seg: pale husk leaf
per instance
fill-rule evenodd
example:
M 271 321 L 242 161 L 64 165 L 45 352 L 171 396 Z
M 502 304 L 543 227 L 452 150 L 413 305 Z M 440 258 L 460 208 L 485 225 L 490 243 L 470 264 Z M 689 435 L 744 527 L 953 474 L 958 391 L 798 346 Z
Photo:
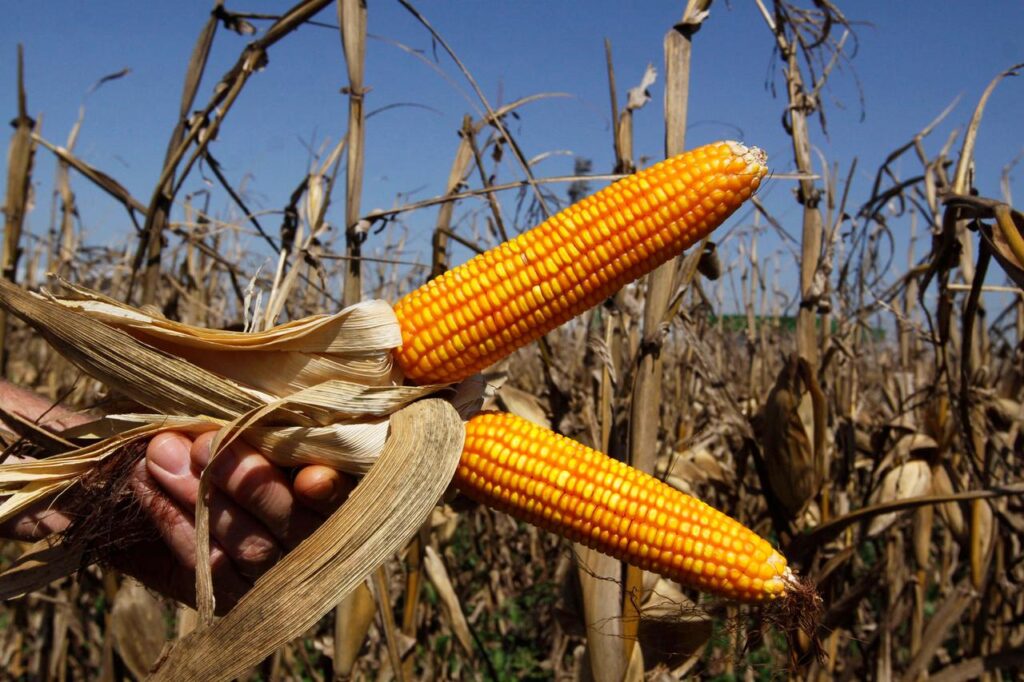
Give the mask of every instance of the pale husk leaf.
M 392 309 L 386 302 L 377 300 L 362 302 L 332 315 L 319 315 L 289 322 L 261 332 L 243 332 L 212 330 L 176 322 L 141 311 L 86 289 L 65 283 L 73 297 L 52 297 L 53 301 L 127 333 L 158 349 L 236 382 L 271 395 L 282 396 L 335 378 L 365 385 L 381 386 L 395 383 L 391 350 L 401 344 L 401 333 Z
M 931 468 L 925 460 L 911 460 L 888 471 L 871 499 L 872 504 L 889 502 L 926 495 L 931 488 L 932 478 Z M 878 516 L 873 519 L 868 529 L 868 536 L 875 536 L 883 532 L 891 526 L 896 520 L 899 512 L 889 512 Z
M 938 505 L 939 516 L 948 527 L 958 541 L 963 543 L 967 532 L 967 527 L 963 511 L 959 502 L 948 502 Z M 944 466 L 933 466 L 932 473 L 931 495 L 950 495 L 954 493 L 954 487 Z
M 248 426 L 242 430 L 242 438 L 274 463 L 287 467 L 311 464 L 321 464 L 345 472 L 358 475 L 366 473 L 382 452 L 387 435 L 389 422 L 387 416 L 347 423 L 338 423 L 312 427 L 264 425 Z M 155 428 L 187 432 L 195 435 L 224 427 L 228 422 L 198 417 L 185 417 L 144 414 L 112 415 L 111 421 L 150 424 Z M 0 466 L 0 476 L 4 472 Z
M 0 303 L 34 327 L 64 356 L 83 371 L 111 388 L 122 392 L 157 412 L 168 414 L 199 414 L 217 417 L 229 417 L 256 408 L 261 402 L 258 398 L 230 381 L 181 359 L 166 355 L 137 341 L 128 335 L 72 310 L 27 292 L 5 280 L 0 280 Z
M 189 325 L 146 313 L 92 291 L 64 282 L 64 286 L 70 289 L 77 298 L 54 297 L 55 301 L 68 308 L 79 310 L 112 326 L 131 329 L 143 337 L 161 339 L 178 345 L 215 350 L 264 350 L 348 354 L 364 357 L 401 346 L 401 332 L 391 306 L 386 301 L 374 300 L 360 302 L 334 314 L 313 316 L 285 323 L 260 332 L 243 332 L 215 330 Z
M 440 400 L 430 399 L 415 403 L 394 414 L 391 421 L 391 435 L 379 459 L 342 508 L 262 578 L 224 618 L 179 642 L 153 675 L 153 680 L 224 679 L 237 676 L 260 661 L 266 654 L 306 630 L 368 576 L 389 555 L 399 550 L 418 529 L 450 482 L 460 458 L 465 427 L 453 408 Z
M 388 417 L 373 420 L 342 424 L 335 424 L 319 427 L 251 427 L 245 430 L 244 439 L 278 465 L 287 467 L 308 464 L 321 464 L 338 470 L 357 475 L 366 473 L 382 452 L 388 430 Z
M 48 481 L 34 481 L 23 485 L 0 505 L 0 522 L 6 521 L 25 510 L 34 504 L 62 491 L 69 487 L 72 483 L 71 481 L 61 480 L 56 482 Z

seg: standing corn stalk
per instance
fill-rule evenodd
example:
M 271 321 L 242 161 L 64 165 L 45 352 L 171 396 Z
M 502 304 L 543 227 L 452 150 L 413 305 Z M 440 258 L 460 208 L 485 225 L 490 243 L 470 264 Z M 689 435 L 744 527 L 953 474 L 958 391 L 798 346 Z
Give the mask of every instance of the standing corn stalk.
M 831 2 L 817 2 L 815 9 L 805 10 L 786 0 L 773 0 L 773 11 L 769 12 L 762 0 L 757 0 L 758 7 L 775 38 L 776 48 L 783 63 L 788 105 L 782 122 L 792 140 L 796 169 L 801 175 L 798 186 L 797 200 L 803 207 L 800 273 L 800 308 L 797 320 L 797 344 L 799 356 L 806 360 L 815 372 L 818 368 L 817 311 L 827 303 L 827 280 L 820 266 L 823 234 L 823 219 L 820 207 L 822 192 L 813 179 L 809 118 L 816 113 L 823 117 L 818 98 L 832 68 L 841 54 L 846 35 L 836 43 L 829 34 L 834 25 L 846 26 L 846 19 Z M 831 59 L 816 75 L 813 63 L 822 50 L 832 51 Z M 811 81 L 805 80 L 802 68 L 809 69 Z
M 26 209 L 29 199 L 30 181 L 35 149 L 31 134 L 36 123 L 28 116 L 24 77 L 24 66 L 23 47 L 19 44 L 17 55 L 17 91 L 18 115 L 14 122 L 15 132 L 9 148 L 6 199 L 4 209 L 4 225 L 2 259 L 0 263 L 3 278 L 9 281 L 15 281 L 20 249 L 19 245 Z M 6 372 L 7 356 L 7 310 L 0 310 L 0 373 Z
M 353 305 L 362 299 L 362 285 L 360 255 L 365 233 L 359 220 L 359 212 L 363 178 L 365 129 L 364 99 L 365 91 L 364 82 L 365 52 L 367 24 L 367 9 L 365 0 L 338 0 L 338 15 L 349 80 L 346 90 L 349 100 L 347 143 L 345 226 L 347 264 L 343 286 L 343 302 L 345 306 Z
M 667 323 L 666 315 L 676 278 L 676 263 L 670 260 L 648 275 L 643 320 L 643 334 L 634 382 L 629 425 L 629 462 L 640 471 L 653 474 L 658 451 L 658 436 L 661 424 L 661 410 L 657 407 L 662 398 L 663 361 L 661 352 Z M 692 39 L 707 17 L 712 0 L 688 0 L 681 21 L 669 30 L 664 39 L 665 81 L 664 112 L 665 119 L 664 152 L 666 159 L 684 152 L 688 107 Z M 626 632 L 624 639 L 629 650 L 636 635 L 635 630 L 640 621 L 637 595 L 643 592 L 643 573 L 633 569 L 627 571 L 623 607 L 624 615 L 633 632 Z M 704 250 L 702 242 L 697 251 Z

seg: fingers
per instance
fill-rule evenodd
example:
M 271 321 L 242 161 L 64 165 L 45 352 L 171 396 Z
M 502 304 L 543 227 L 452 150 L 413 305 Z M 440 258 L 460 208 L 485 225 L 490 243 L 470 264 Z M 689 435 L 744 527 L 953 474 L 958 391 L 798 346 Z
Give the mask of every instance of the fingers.
M 136 495 L 140 505 L 154 523 L 163 541 L 144 543 L 117 557 L 117 567 L 138 578 L 145 584 L 162 593 L 190 604 L 195 605 L 195 575 L 196 559 L 195 528 L 192 516 L 170 498 L 150 473 L 147 461 L 143 460 L 136 467 L 133 480 Z M 216 592 L 218 613 L 229 609 L 252 585 L 239 571 L 226 552 L 216 540 L 211 540 L 210 562 L 212 576 Z
M 201 470 L 209 464 L 211 481 L 234 502 L 251 513 L 288 549 L 292 548 L 319 526 L 322 520 L 316 513 L 296 503 L 296 496 L 283 471 L 243 441 L 236 441 L 210 463 L 210 446 L 215 434 L 207 433 L 197 438 L 190 449 L 193 469 Z
M 51 508 L 54 500 L 50 499 L 33 505 L 27 510 L 0 524 L 0 538 L 4 538 L 29 542 L 41 539 L 55 533 L 66 529 L 70 521 L 66 515 L 59 511 Z
M 300 504 L 325 516 L 329 515 L 335 511 L 354 489 L 355 483 L 351 477 L 346 476 L 331 468 L 319 465 L 311 465 L 298 470 L 293 482 L 293 488 L 296 499 Z
M 33 392 L 4 380 L 0 379 L 0 407 L 7 411 L 12 412 L 29 420 L 60 431 L 90 421 L 96 417 L 86 413 L 75 412 L 59 405 L 55 405 L 49 400 Z
M 236 565 L 241 574 L 254 579 L 269 569 L 282 553 L 282 549 L 276 539 L 259 520 L 220 491 L 213 488 L 209 500 L 210 533 Z M 199 479 L 197 471 L 193 469 L 190 458 L 191 440 L 180 434 L 168 431 L 153 438 L 147 449 L 147 469 L 154 481 L 184 510 L 194 510 L 199 491 Z M 181 546 L 185 539 L 177 536 L 178 530 L 188 532 L 190 543 L 192 531 L 179 524 L 167 528 L 170 535 L 168 542 Z M 190 513 L 188 527 L 192 528 Z

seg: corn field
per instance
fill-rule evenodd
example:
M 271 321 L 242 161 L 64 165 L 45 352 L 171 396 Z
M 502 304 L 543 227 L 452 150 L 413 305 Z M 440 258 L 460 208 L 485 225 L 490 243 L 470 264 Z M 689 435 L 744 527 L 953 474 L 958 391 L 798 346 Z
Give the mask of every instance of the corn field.
M 366 53 L 385 48 L 366 26 L 383 1 L 302 0 L 273 14 L 232 10 L 216 0 L 193 46 L 181 88 L 159 177 L 139 196 L 118 167 L 96 167 L 76 146 L 86 109 L 69 132 L 50 130 L 30 105 L 37 84 L 23 75 L 32 52 L 6 45 L 4 68 L 18 73 L 7 158 L 0 305 L 0 437 L 0 571 L 0 680 L 130 679 L 357 680 L 1006 680 L 1024 677 L 1024 214 L 1013 209 L 1013 164 L 998 170 L 975 151 L 988 119 L 1008 116 L 992 94 L 1015 87 L 1021 63 L 949 89 L 985 88 L 952 129 L 950 106 L 880 159 L 829 159 L 823 151 L 831 80 L 854 77 L 857 32 L 868 30 L 854 1 L 753 0 L 746 8 L 686 0 L 652 52 L 664 61 L 637 84 L 615 69 L 618 38 L 602 39 L 614 166 L 597 170 L 578 156 L 574 176 L 544 176 L 540 150 L 521 143 L 531 105 L 556 95 L 542 92 L 501 103 L 459 56 L 459 40 L 430 23 L 438 5 L 396 0 L 430 49 L 416 54 L 465 88 L 477 113 L 451 122 L 451 157 L 422 162 L 420 172 L 444 183 L 443 195 L 365 206 L 366 156 L 389 141 L 376 137 Z M 214 432 L 209 468 L 235 441 L 250 443 L 294 480 L 301 465 L 325 465 L 344 471 L 355 485 L 347 502 L 232 601 L 222 601 L 209 541 L 199 542 L 184 603 L 134 579 L 131 560 L 161 543 L 129 479 L 152 438 L 168 428 L 197 439 Z M 309 30 L 331 31 L 341 42 L 343 116 L 314 151 L 285 206 L 259 207 L 238 171 L 218 163 L 218 135 L 231 130 L 249 87 Z M 687 141 L 689 109 L 705 96 L 691 75 L 705 61 L 728 58 L 728 46 L 702 41 L 704 24 L 733 21 L 740 10 L 756 16 L 765 53 L 777 109 L 741 115 L 781 119 L 787 146 L 766 159 L 753 140 L 698 146 Z M 56 542 L 8 533 L 5 512 L 20 496 L 73 518 Z M 85 191 L 117 209 L 123 234 L 109 247 L 90 243 L 82 229 Z M 11 406 L 10 384 L 85 416 L 70 426 Z M 656 160 L 639 155 L 636 130 L 660 104 L 663 91 L 664 150 Z M 203 472 L 193 508 L 196 539 L 217 532 L 210 483 Z M 209 65 L 215 42 L 239 44 L 236 61 L 222 74 Z M 651 219 L 688 200 L 699 214 L 666 219 L 681 237 Z M 51 197 L 38 195 L 42 157 L 56 160 Z M 562 449 L 588 463 L 588 477 L 557 468 Z M 691 528 L 708 561 L 675 555 Z M 617 535 L 619 517 L 656 528 Z M 664 505 L 686 508 L 685 523 L 665 522 Z M 976 182 L 982 168 L 1004 179 L 996 188 Z M 539 454 L 538 475 L 518 455 Z M 637 477 L 614 483 L 627 464 Z

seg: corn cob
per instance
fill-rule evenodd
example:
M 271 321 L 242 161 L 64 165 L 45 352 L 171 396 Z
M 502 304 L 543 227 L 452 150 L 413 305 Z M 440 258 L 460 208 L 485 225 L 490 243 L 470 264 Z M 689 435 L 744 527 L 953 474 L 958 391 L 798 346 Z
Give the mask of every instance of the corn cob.
M 673 157 L 614 184 L 559 213 L 529 231 L 440 276 L 401 299 L 394 308 L 403 334 L 403 345 L 394 355 L 407 378 L 417 383 L 459 382 L 604 300 L 627 283 L 656 268 L 714 230 L 754 192 L 767 171 L 764 152 L 733 142 L 719 142 Z
M 771 600 L 784 594 L 793 577 L 784 557 L 767 542 L 735 520 L 651 476 L 574 441 L 507 413 L 483 412 L 467 421 L 465 444 L 455 480 L 458 489 L 475 500 L 567 538 L 692 587 L 730 599 L 752 602 Z

